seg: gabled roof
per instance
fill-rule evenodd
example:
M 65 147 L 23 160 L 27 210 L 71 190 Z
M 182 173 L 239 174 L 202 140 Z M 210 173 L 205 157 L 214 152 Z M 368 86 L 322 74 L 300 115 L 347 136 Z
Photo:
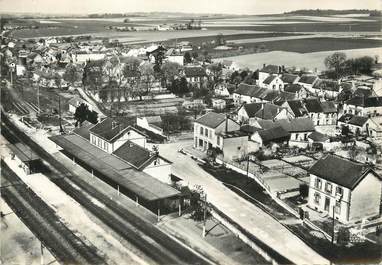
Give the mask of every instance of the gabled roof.
M 224 131 L 218 134 L 220 136 L 225 139 L 230 138 L 235 138 L 239 137 L 248 136 L 248 133 L 243 131 L 244 130 L 235 130 L 237 131 L 232 131 L 226 132 Z
M 277 78 L 277 76 L 273 75 L 271 75 L 267 77 L 263 82 L 264 84 L 268 84 L 269 85 L 273 80 Z
M 339 92 L 340 88 L 340 86 L 338 83 L 338 82 L 331 80 L 324 80 L 320 79 L 316 82 L 314 83 L 313 88 L 318 89 L 320 89 L 328 91 L 332 91 Z
M 362 97 L 353 97 L 353 98 L 346 101 L 345 104 L 358 106 L 365 107 L 382 107 L 382 97 L 370 97 L 366 98 Z
M 313 75 L 302 75 L 298 82 L 301 83 L 313 85 L 314 83 L 318 78 L 317 76 Z
M 128 141 L 125 143 L 112 153 L 115 155 L 128 163 L 133 166 L 137 169 L 141 170 L 143 167 L 155 159 L 155 156 L 148 150 L 130 141 Z
M 84 121 L 81 126 L 73 130 L 73 134 L 74 133 L 88 140 L 90 140 L 90 134 L 89 130 L 95 125 L 87 121 Z
M 202 77 L 207 76 L 206 71 L 203 67 L 199 66 L 188 66 L 190 67 L 185 67 L 184 69 L 186 77 Z
M 279 106 L 269 103 L 250 103 L 248 104 L 244 104 L 243 107 L 247 114 L 249 118 L 259 118 L 267 120 L 270 120 L 276 117 L 277 115 L 283 108 Z
M 314 141 L 315 142 L 324 142 L 330 139 L 327 135 L 321 133 L 316 131 L 315 131 L 309 135 L 308 138 Z
M 277 74 L 279 73 L 280 67 L 276 65 L 267 65 L 260 70 L 259 71 L 259 72 L 263 72 L 271 74 Z
M 299 84 L 292 84 L 288 85 L 284 87 L 284 91 L 292 93 L 295 93 L 300 91 L 305 88 L 302 88 L 304 87 Z
M 298 80 L 299 76 L 297 75 L 285 73 L 281 76 L 281 80 L 285 83 L 287 83 L 291 84 L 296 81 L 297 78 Z
M 338 120 L 338 121 L 349 124 L 361 127 L 367 122 L 369 118 L 367 117 L 362 116 L 358 116 L 347 113 L 347 114 L 342 115 Z
M 363 164 L 355 162 L 333 155 L 328 155 L 318 161 L 310 168 L 309 172 L 312 174 L 329 181 L 350 189 L 353 190 L 358 184 L 366 175 L 371 169 Z
M 375 96 L 375 94 L 374 90 L 370 88 L 359 87 L 355 90 L 354 94 L 355 96 L 366 97 L 366 98 L 371 96 Z
M 113 142 L 120 138 L 123 134 L 123 133 L 127 131 L 128 128 L 134 130 L 143 135 L 145 134 L 140 133 L 137 129 L 133 128 L 130 124 L 116 121 L 111 118 L 106 118 L 101 122 L 97 124 L 89 130 L 90 132 L 99 137 L 109 142 Z
M 293 113 L 295 117 L 301 117 L 308 113 L 304 106 L 301 100 L 290 100 L 292 101 L 287 101 L 287 102 Z
M 334 103 L 335 102 L 329 101 L 324 101 L 326 102 L 321 102 L 321 106 L 323 113 L 336 113 L 337 111 L 337 109 Z
M 286 120 L 288 119 L 283 119 L 274 121 L 268 120 L 258 120 L 257 122 L 261 128 L 265 129 L 269 129 L 275 127 L 280 126 L 284 129 L 290 133 L 295 132 L 313 132 L 314 130 L 314 125 L 311 119 L 309 118 L 295 118 L 297 119 Z
M 305 99 L 305 107 L 309 113 L 313 112 L 314 113 L 321 113 L 323 110 L 319 99 L 317 98 L 307 98 L 309 99 Z
M 261 89 L 259 86 L 255 85 L 249 85 L 244 83 L 240 83 L 237 89 L 233 92 L 240 95 L 253 96 Z
M 212 112 L 209 112 L 204 115 L 196 120 L 195 122 L 201 124 L 210 128 L 215 128 L 217 127 L 226 120 L 226 116 L 224 114 Z
M 262 129 L 248 124 L 244 124 L 246 125 L 241 126 L 240 130 L 246 133 L 252 134 L 253 133 L 257 131 L 263 130 Z
M 283 141 L 289 139 L 290 136 L 288 132 L 280 126 L 278 126 L 266 130 L 262 130 L 257 132 L 262 139 L 264 143 L 268 143 L 274 141 Z

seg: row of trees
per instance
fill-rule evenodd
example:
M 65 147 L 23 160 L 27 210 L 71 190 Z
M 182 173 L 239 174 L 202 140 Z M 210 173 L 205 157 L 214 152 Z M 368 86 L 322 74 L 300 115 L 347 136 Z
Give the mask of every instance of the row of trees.
M 341 52 L 336 52 L 331 55 L 325 58 L 324 63 L 328 70 L 328 75 L 333 78 L 340 78 L 346 75 L 369 74 L 371 74 L 373 65 L 378 62 L 378 55 L 373 58 L 369 56 L 365 56 L 357 58 L 347 59 L 346 54 Z

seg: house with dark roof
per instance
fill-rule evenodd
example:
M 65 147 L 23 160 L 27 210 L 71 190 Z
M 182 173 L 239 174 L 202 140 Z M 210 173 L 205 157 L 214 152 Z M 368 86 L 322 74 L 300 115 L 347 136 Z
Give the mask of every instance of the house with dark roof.
M 344 102 L 344 104 L 343 109 L 344 113 L 348 113 L 356 115 L 365 116 L 373 116 L 382 115 L 382 97 L 368 97 L 366 98 L 362 96 L 356 96 Z
M 259 70 L 259 84 L 262 84 L 263 82 L 268 76 L 273 75 L 281 76 L 282 72 L 283 72 L 283 68 L 282 66 L 272 65 L 266 65 L 264 64 L 262 69 Z
M 310 117 L 315 125 L 318 126 L 336 125 L 337 121 L 337 108 L 334 103 L 335 102 L 329 101 L 321 102 L 320 99 L 316 98 L 308 98 L 303 101 L 309 117 Z
M 242 105 L 237 112 L 237 120 L 242 123 L 247 123 L 251 124 L 255 121 L 259 119 L 266 120 L 272 120 L 285 119 L 292 118 L 291 112 L 290 114 L 287 109 L 277 105 L 270 103 L 261 102 L 263 103 L 251 103 Z
M 112 153 L 114 155 L 121 159 L 130 165 L 135 169 L 139 171 L 142 171 L 155 178 L 165 183 L 170 184 L 172 183 L 171 176 L 171 162 L 164 158 L 159 155 L 159 151 L 155 150 L 156 149 L 150 150 L 145 148 L 133 142 L 128 140 L 121 146 Z
M 282 77 L 280 77 L 284 84 L 285 85 L 296 84 L 298 81 L 300 77 L 299 76 L 294 74 L 285 73 L 280 76 Z
M 201 150 L 206 151 L 209 149 L 221 146 L 221 136 L 218 135 L 225 132 L 239 131 L 240 125 L 235 121 L 224 114 L 212 112 L 209 112 L 197 119 L 194 123 L 194 147 Z
M 271 120 L 258 120 L 252 125 L 258 128 L 265 130 L 280 126 L 281 127 L 290 134 L 289 143 L 288 141 L 289 146 L 295 146 L 305 148 L 308 146 L 308 136 L 315 131 L 314 124 L 310 118 L 299 118 L 297 119 L 282 119 L 273 121 Z
M 312 89 L 314 85 L 318 80 L 319 78 L 315 75 L 302 75 L 298 81 L 297 84 L 301 85 L 310 91 L 312 91 Z
M 287 108 L 289 112 L 293 115 L 293 118 L 297 118 L 306 117 L 308 116 L 308 112 L 305 106 L 301 100 L 289 100 L 287 101 L 280 106 Z
M 343 223 L 352 223 L 362 221 L 368 218 L 377 217 L 380 215 L 382 184 L 381 177 L 369 167 L 363 164 L 333 155 L 327 155 L 316 162 L 309 170 L 310 176 L 308 207 L 317 211 L 327 213 L 330 217 L 334 216 L 335 219 Z
M 348 127 L 348 128 L 354 135 L 367 134 L 369 131 L 369 125 L 368 120 L 369 122 L 369 117 L 361 116 L 359 116 L 347 113 L 347 114 L 342 115 L 338 120 L 338 126 L 341 127 Z
M 288 84 L 284 86 L 284 90 L 285 92 L 294 93 L 296 98 L 303 99 L 301 98 L 306 98 L 308 95 L 308 91 L 302 85 L 298 84 Z
M 259 83 L 260 87 L 261 87 L 273 90 L 282 91 L 283 91 L 284 87 L 284 83 L 278 75 L 269 75 L 268 77 L 264 79 L 262 83 Z
M 265 146 L 271 143 L 283 144 L 287 144 L 290 137 L 290 133 L 280 126 L 276 126 L 269 129 L 256 131 L 251 135 L 250 139 L 259 145 L 259 147 Z
M 327 99 L 333 99 L 337 98 L 337 97 L 341 91 L 341 87 L 338 81 L 329 80 L 323 79 L 318 79 L 314 84 L 311 91 L 314 95 Z
M 118 121 L 111 118 L 107 118 L 102 121 L 89 129 L 90 139 L 90 143 L 105 151 L 109 153 L 112 153 L 125 143 L 125 142 L 130 141 L 144 147 L 146 146 L 146 135 L 135 128 L 131 124 Z

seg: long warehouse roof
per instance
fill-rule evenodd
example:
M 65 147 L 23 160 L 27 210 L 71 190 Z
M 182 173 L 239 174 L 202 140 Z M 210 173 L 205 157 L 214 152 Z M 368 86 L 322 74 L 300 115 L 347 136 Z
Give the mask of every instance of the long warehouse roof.
M 132 166 L 117 157 L 98 148 L 85 139 L 77 135 L 71 134 L 67 135 L 59 135 L 50 137 L 51 140 L 61 147 L 67 152 L 74 156 L 116 183 L 146 200 L 151 201 L 172 197 L 180 195 L 180 192 L 143 172 L 135 170 Z

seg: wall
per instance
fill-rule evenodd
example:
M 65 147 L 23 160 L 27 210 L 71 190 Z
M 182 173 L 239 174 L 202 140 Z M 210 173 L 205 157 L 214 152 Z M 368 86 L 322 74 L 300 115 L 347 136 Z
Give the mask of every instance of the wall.
M 381 200 L 382 182 L 374 174 L 370 172 L 366 176 L 356 187 L 353 191 L 351 197 L 350 216 L 349 214 L 350 221 L 359 221 L 365 218 L 375 216 L 379 214 Z
M 225 138 L 223 141 L 223 149 L 224 159 L 232 160 L 235 158 L 243 157 L 244 155 L 248 153 L 248 136 L 241 136 L 243 137 Z
M 154 161 L 143 170 L 143 172 L 144 172 L 166 184 L 170 184 L 172 183 L 171 178 L 171 164 L 160 158 L 159 158 L 155 161 Z
M 336 198 L 336 188 L 340 186 L 343 190 L 343 194 L 340 200 L 340 205 L 341 205 L 339 213 L 335 213 L 335 218 L 344 223 L 348 223 L 348 218 L 349 206 L 351 195 L 351 191 L 346 188 L 320 178 L 321 180 L 321 188 L 315 187 L 315 183 L 317 176 L 310 174 L 309 193 L 308 199 L 308 203 L 309 207 L 318 211 L 323 212 L 328 212 L 328 215 L 332 217 L 333 215 L 333 207 L 336 203 L 336 201 L 339 197 Z M 325 190 L 326 183 L 330 183 L 332 186 L 332 192 L 330 193 Z M 326 198 L 330 198 L 328 211 L 325 210 L 325 202 Z M 314 196 L 316 192 L 320 194 L 320 199 L 318 203 L 315 202 L 315 196 Z

